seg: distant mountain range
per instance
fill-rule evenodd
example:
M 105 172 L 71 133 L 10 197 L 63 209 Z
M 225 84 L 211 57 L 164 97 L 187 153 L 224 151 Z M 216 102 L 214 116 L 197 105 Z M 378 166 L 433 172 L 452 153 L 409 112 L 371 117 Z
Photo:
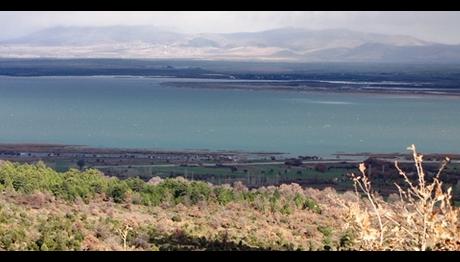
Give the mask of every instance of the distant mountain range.
M 108 26 L 106 27 L 55 27 L 46 29 L 21 37 L 0 42 L 0 57 L 13 57 L 100 58 L 156 58 L 230 60 L 259 60 L 309 62 L 374 62 L 397 63 L 460 63 L 460 45 L 448 45 L 421 40 L 410 36 L 398 35 L 389 35 L 359 32 L 343 29 L 311 30 L 296 28 L 283 28 L 265 31 L 221 34 L 212 33 L 194 34 L 187 34 L 169 31 L 153 26 Z

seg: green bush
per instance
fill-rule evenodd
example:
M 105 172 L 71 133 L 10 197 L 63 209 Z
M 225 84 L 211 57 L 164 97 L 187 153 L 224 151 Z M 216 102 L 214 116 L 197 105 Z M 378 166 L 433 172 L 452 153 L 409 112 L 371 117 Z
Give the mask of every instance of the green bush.
M 300 193 L 296 193 L 293 200 L 297 208 L 302 209 L 307 209 L 311 210 L 311 211 L 319 214 L 321 213 L 321 209 L 314 199 L 312 199 L 302 195 Z
M 201 201 L 205 201 L 209 199 L 211 195 L 212 191 L 211 187 L 207 183 L 197 181 L 191 182 L 183 180 L 171 179 L 166 179 L 157 185 L 159 191 L 166 197 L 169 195 L 173 197 L 172 198 L 174 204 L 182 203 L 183 204 L 195 204 Z M 167 200 L 166 198 L 162 200 Z
M 0 228 L 0 248 L 6 250 L 16 250 L 21 243 L 25 240 L 26 234 L 24 229 L 23 228 L 15 227 L 2 227 L 4 228 Z
M 301 194 L 297 193 L 296 194 L 294 198 L 294 202 L 296 206 L 298 209 L 302 209 L 304 206 L 305 199 Z
M 210 198 L 212 191 L 211 187 L 207 184 L 203 182 L 195 181 L 194 181 L 189 184 L 188 191 L 189 197 L 192 204 L 195 204 L 201 201 L 206 201 Z
M 141 198 L 141 202 L 143 205 L 152 206 L 156 206 L 163 202 L 163 201 L 168 197 L 164 195 L 166 194 L 163 189 L 157 186 L 146 184 L 143 189 L 140 193 Z
M 157 186 L 164 192 L 170 192 L 172 196 L 175 205 L 176 204 L 182 202 L 184 202 L 185 198 L 186 198 L 188 189 L 185 181 L 182 181 L 170 179 L 167 179 L 163 181 Z
M 304 205 L 303 204 L 304 209 L 308 209 L 315 213 L 321 214 L 321 209 L 317 203 L 317 202 L 310 198 L 305 198 Z
M 344 233 L 343 233 L 340 238 L 339 243 L 340 248 L 345 249 L 350 248 L 352 246 L 354 237 L 353 236 L 352 232 L 348 231 Z
M 217 187 L 214 189 L 214 193 L 216 196 L 217 202 L 220 204 L 225 205 L 229 203 L 230 202 L 235 200 L 235 195 L 233 190 L 231 189 L 221 187 Z
M 143 190 L 146 183 L 144 181 L 137 177 L 133 178 L 129 178 L 125 180 L 126 183 L 131 190 L 135 192 L 140 192 Z
M 318 226 L 317 228 L 319 232 L 321 232 L 323 235 L 323 242 L 325 246 L 325 249 L 327 249 L 326 247 L 330 248 L 332 242 L 331 238 L 333 231 L 333 230 L 331 227 L 327 226 Z
M 247 192 L 243 192 L 243 200 L 248 201 L 246 202 L 252 203 L 254 202 L 256 198 L 259 193 L 260 192 L 248 191 Z
M 107 195 L 112 198 L 114 202 L 118 203 L 122 203 L 125 200 L 127 192 L 129 191 L 129 186 L 125 183 L 122 182 L 124 181 L 114 180 L 109 184 Z
M 291 207 L 287 202 L 286 204 L 284 204 L 280 210 L 280 214 L 281 213 L 285 215 L 289 215 L 292 214 L 293 211 Z
M 40 237 L 36 240 L 35 244 L 42 250 L 81 250 L 81 243 L 84 238 L 83 234 L 79 228 L 75 226 L 72 220 L 60 217 L 50 217 L 42 222 L 41 223 L 38 228 L 39 229 Z
M 19 192 L 28 193 L 35 191 L 46 191 L 50 192 L 54 195 L 67 200 L 74 200 L 77 198 L 88 198 L 93 196 L 98 193 L 103 193 L 106 189 L 106 180 L 100 172 L 96 170 L 87 170 L 83 172 L 73 169 L 63 173 L 59 173 L 48 167 L 44 163 L 40 162 L 32 165 L 28 164 L 22 164 L 5 162 L 0 169 L 0 184 L 2 188 L 9 188 Z

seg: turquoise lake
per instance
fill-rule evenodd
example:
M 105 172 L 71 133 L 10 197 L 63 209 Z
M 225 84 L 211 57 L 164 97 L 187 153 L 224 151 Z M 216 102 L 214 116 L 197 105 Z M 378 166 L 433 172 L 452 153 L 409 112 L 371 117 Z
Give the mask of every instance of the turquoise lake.
M 422 152 L 449 152 L 460 153 L 460 98 L 435 96 L 411 96 L 323 93 L 314 93 L 287 91 L 222 90 L 163 87 L 159 83 L 176 79 L 97 77 L 0 77 L 0 143 L 53 143 L 108 147 L 161 149 L 198 149 L 221 150 L 274 151 L 294 154 L 324 156 L 338 152 L 405 152 L 406 146 L 415 143 Z

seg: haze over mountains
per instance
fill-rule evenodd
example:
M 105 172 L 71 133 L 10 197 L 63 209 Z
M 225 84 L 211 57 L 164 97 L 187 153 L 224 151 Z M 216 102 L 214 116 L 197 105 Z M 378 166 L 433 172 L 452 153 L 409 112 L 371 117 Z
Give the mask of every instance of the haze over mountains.
M 460 45 L 451 45 L 429 42 L 409 36 L 399 35 L 389 35 L 359 32 L 344 29 L 311 30 L 296 28 L 281 28 L 267 31 L 218 34 L 214 33 L 188 34 L 175 32 L 152 26 L 109 26 L 105 27 L 54 27 L 46 29 L 21 37 L 0 42 L 0 57 L 26 57 L 87 58 L 155 58 L 233 60 L 259 60 L 309 62 L 368 62 L 423 63 L 460 63 Z

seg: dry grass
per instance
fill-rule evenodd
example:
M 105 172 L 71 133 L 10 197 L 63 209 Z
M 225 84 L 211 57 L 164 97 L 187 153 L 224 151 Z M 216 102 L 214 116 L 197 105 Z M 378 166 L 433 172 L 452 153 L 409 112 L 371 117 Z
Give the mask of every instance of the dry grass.
M 436 175 L 429 177 L 423 169 L 423 155 L 417 153 L 414 144 L 407 149 L 412 151 L 413 158 L 417 173 L 417 180 L 412 182 L 407 173 L 400 169 L 396 161 L 395 165 L 404 181 L 403 185 L 395 184 L 399 191 L 399 200 L 393 202 L 385 201 L 372 190 L 370 178 L 366 173 L 366 168 L 364 164 L 360 164 L 360 175 L 353 175 L 356 192 L 356 201 L 341 201 L 341 203 L 348 211 L 346 227 L 350 228 L 357 235 L 354 242 L 355 248 L 362 250 L 460 250 L 460 236 L 459 209 L 452 205 L 452 187 L 445 189 L 440 178 L 442 172 L 449 161 L 448 157 L 444 160 Z

